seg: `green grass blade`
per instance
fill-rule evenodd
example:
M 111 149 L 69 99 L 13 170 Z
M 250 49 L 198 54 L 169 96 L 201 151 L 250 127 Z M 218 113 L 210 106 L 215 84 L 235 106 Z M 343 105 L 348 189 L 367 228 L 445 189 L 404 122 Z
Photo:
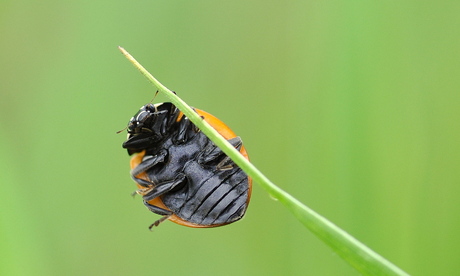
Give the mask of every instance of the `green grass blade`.
M 208 137 L 257 183 L 261 186 L 274 198 L 287 207 L 302 224 L 327 244 L 339 255 L 351 265 L 360 272 L 365 275 L 408 275 L 408 274 L 363 244 L 328 220 L 315 212 L 274 184 L 251 163 L 246 159 L 233 147 L 213 128 L 196 113 L 181 99 L 157 80 L 123 48 L 119 47 L 120 50 L 159 91 L 168 97 L 171 102 L 177 107 Z

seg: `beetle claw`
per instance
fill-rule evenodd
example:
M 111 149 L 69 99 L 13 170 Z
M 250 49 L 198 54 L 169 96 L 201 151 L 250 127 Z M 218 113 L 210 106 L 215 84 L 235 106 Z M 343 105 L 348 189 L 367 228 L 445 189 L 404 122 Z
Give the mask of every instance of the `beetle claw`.
M 154 186 L 150 186 L 152 187 L 142 188 L 138 189 L 131 194 L 134 196 L 136 195 L 134 194 L 140 194 L 138 195 L 144 196 L 152 191 L 155 187 Z

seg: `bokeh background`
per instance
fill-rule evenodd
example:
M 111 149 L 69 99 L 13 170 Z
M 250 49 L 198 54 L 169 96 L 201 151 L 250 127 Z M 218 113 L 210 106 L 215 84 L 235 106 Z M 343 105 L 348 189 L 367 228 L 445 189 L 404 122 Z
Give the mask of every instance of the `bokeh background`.
M 190 104 L 212 113 L 227 123 L 242 137 L 254 164 L 278 185 L 406 271 L 415 275 L 453 275 L 460 271 L 460 205 L 458 200 L 460 189 L 460 77 L 460 1 L 150 1 L 53 1 L 1 0 L 0 5 L 0 211 L 0 275 L 358 275 L 356 271 L 307 230 L 255 183 L 250 207 L 243 221 L 225 227 L 210 229 L 192 229 L 166 222 L 150 233 L 146 227 L 158 218 L 143 206 L 139 197 L 132 199 L 129 194 L 136 188 L 129 176 L 129 157 L 121 147 L 125 134 L 118 134 L 138 108 L 152 99 L 155 90 L 117 50 L 121 44 L 160 80 Z M 166 100 L 160 94 L 154 101 Z

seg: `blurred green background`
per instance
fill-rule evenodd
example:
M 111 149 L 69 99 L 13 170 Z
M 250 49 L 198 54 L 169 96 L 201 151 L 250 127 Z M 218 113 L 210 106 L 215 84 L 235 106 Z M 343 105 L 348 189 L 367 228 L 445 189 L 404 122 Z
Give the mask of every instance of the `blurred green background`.
M 232 225 L 213 229 L 192 229 L 166 222 L 151 233 L 146 227 L 158 218 L 144 207 L 139 197 L 132 199 L 129 194 L 136 188 L 129 176 L 129 156 L 121 147 L 125 134 L 116 135 L 140 106 L 152 100 L 155 90 L 117 50 L 121 44 L 161 81 L 193 106 L 206 110 L 223 120 L 242 137 L 253 162 L 275 183 L 409 273 L 416 275 L 453 275 L 460 271 L 460 205 L 458 200 L 460 189 L 460 69 L 459 1 L 134 1 L 2 1 L 0 5 L 0 162 L 2 166 L 0 192 L 0 275 L 357 275 L 356 271 L 308 231 L 289 213 L 255 184 L 251 204 L 245 219 Z M 165 101 L 159 95 L 154 101 Z

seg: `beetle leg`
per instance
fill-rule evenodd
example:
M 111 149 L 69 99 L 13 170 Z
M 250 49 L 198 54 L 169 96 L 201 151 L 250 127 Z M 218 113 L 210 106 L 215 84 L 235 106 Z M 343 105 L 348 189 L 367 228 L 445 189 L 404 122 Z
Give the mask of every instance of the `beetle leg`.
M 155 188 L 154 184 L 150 182 L 143 179 L 138 179 L 137 182 L 138 184 L 143 186 L 145 185 L 146 187 L 138 189 L 131 193 L 131 197 L 132 195 L 133 197 L 137 194 L 143 196 L 149 193 Z
M 224 158 L 217 163 L 216 168 L 219 170 L 228 170 L 233 168 L 234 163 L 229 157 L 225 155 L 221 149 L 211 142 L 204 150 L 202 154 L 197 161 L 201 164 L 209 163 L 213 161 L 217 161 L 217 159 L 224 155 Z M 240 137 L 235 137 L 227 141 L 236 149 L 240 150 L 242 145 L 242 141 Z
M 157 227 L 160 223 L 167 219 L 169 219 L 171 215 L 166 215 L 168 216 L 164 216 L 158 220 L 154 222 L 154 223 L 149 226 L 149 230 L 152 230 L 153 227 Z
M 172 211 L 164 209 L 154 205 L 149 204 L 149 203 L 144 201 L 144 205 L 152 212 L 159 215 L 168 216 L 172 215 L 173 213 Z
M 217 164 L 216 168 L 221 171 L 230 170 L 234 168 L 234 163 L 229 157 L 225 157 L 222 161 Z
M 145 172 L 156 165 L 160 163 L 164 163 L 167 155 L 167 151 L 165 150 L 161 150 L 158 154 L 151 156 L 146 156 L 140 164 L 131 170 L 131 175 L 132 179 L 140 185 L 146 188 L 147 188 L 151 187 L 154 183 L 150 181 L 137 177 L 140 174 Z
M 142 196 L 144 196 L 152 191 L 152 190 L 156 187 L 152 185 L 152 186 L 146 188 L 142 188 L 138 189 L 134 192 L 133 193 L 133 197 L 136 194 L 138 194 Z
M 172 181 L 168 182 L 160 183 L 156 185 L 153 183 L 143 179 L 135 178 L 136 182 L 146 188 L 139 188 L 131 194 L 134 196 L 137 194 L 142 195 L 145 201 L 149 201 L 170 191 L 176 188 L 182 184 L 186 181 L 185 175 L 180 174 Z
M 145 190 L 143 189 L 147 189 L 155 186 L 154 182 L 139 178 L 135 177 L 132 178 L 136 181 L 137 185 L 138 184 L 143 187 L 144 187 L 144 188 L 138 190 Z M 137 189 L 136 192 L 133 193 L 137 193 Z
M 147 170 L 160 163 L 164 163 L 167 155 L 167 151 L 163 149 L 158 153 L 155 155 L 149 155 L 145 156 L 140 164 L 131 170 L 131 176 L 134 177 L 141 173 L 146 172 Z
M 184 174 L 179 174 L 174 180 L 167 182 L 160 183 L 156 186 L 152 188 L 149 192 L 145 193 L 143 196 L 144 201 L 149 201 L 153 199 L 171 191 L 179 187 L 186 182 L 186 178 Z
M 157 226 L 162 222 L 170 217 L 173 213 L 174 212 L 155 206 L 150 204 L 144 201 L 144 205 L 152 212 L 156 214 L 163 215 L 163 217 L 158 220 L 157 220 L 149 226 L 149 230 L 153 229 L 152 228 Z
M 238 136 L 236 137 L 235 137 L 231 139 L 227 140 L 232 146 L 238 149 L 241 149 L 242 143 L 242 139 Z
M 159 184 L 158 186 L 151 188 L 149 192 L 143 196 L 144 201 L 144 205 L 152 212 L 164 216 L 149 226 L 150 231 L 154 226 L 158 226 L 162 222 L 170 217 L 173 213 L 172 211 L 164 209 L 154 205 L 149 204 L 148 201 L 149 201 L 170 191 L 176 188 L 181 184 L 183 184 L 186 180 L 185 174 L 179 174 L 173 181 Z
M 150 133 L 151 131 L 147 129 L 145 132 L 136 136 L 133 136 L 127 139 L 122 145 L 122 147 L 128 149 L 128 152 L 130 156 L 134 153 L 139 152 L 143 149 L 152 144 L 152 140 L 153 140 Z
M 174 138 L 174 142 L 178 144 L 182 144 L 186 142 L 189 138 L 188 132 L 192 123 L 191 122 L 187 117 L 183 116 L 180 120 L 179 124 L 178 125 L 177 135 Z
M 235 163 L 227 156 L 226 156 L 217 164 L 216 168 L 221 171 L 226 170 L 230 170 L 234 168 Z M 228 140 L 238 151 L 241 149 L 242 145 L 242 141 L 240 137 L 236 137 L 229 140 Z

